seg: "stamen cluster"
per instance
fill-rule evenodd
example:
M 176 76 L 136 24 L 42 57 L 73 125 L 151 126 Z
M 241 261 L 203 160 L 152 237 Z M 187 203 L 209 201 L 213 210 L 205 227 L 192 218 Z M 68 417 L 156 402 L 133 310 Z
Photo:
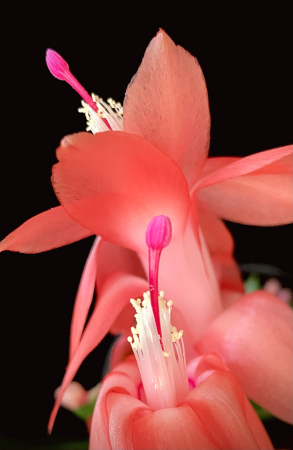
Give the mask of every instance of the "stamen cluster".
M 130 300 L 136 311 L 135 315 L 137 326 L 131 328 L 133 336 L 128 338 L 136 358 L 140 371 L 148 406 L 155 410 L 170 407 L 175 407 L 179 402 L 184 400 L 188 392 L 188 385 L 185 354 L 182 335 L 183 331 L 177 331 L 176 327 L 171 325 L 171 312 L 173 302 L 164 300 L 164 292 L 161 290 L 158 298 L 161 330 L 163 336 L 159 336 L 150 299 L 150 292 L 143 293 L 143 299 Z
M 87 126 L 86 131 L 90 131 L 94 134 L 105 131 L 109 131 L 109 127 L 103 119 L 105 119 L 110 126 L 113 131 L 123 131 L 123 108 L 121 104 L 116 102 L 111 98 L 107 99 L 107 102 L 104 102 L 102 98 L 92 93 L 92 100 L 97 106 L 98 111 L 94 111 L 89 104 L 82 100 L 82 108 L 79 108 L 78 111 L 85 114 L 87 122 Z

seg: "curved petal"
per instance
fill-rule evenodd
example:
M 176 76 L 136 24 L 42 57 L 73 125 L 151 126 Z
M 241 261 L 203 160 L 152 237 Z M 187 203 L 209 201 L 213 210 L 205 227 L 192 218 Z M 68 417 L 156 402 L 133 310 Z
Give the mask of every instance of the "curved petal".
M 97 237 L 94 242 L 86 262 L 79 285 L 74 305 L 70 333 L 70 343 L 69 358 L 71 358 L 77 349 L 79 344 L 84 327 L 93 298 L 97 273 L 98 259 L 97 261 L 98 250 L 101 242 L 101 238 Z
M 261 170 L 261 174 L 269 174 L 276 173 L 273 167 L 273 163 L 279 162 L 285 159 L 286 165 L 290 164 L 290 158 L 286 158 L 291 155 L 291 166 L 292 164 L 292 157 L 293 145 L 286 146 L 269 150 L 250 155 L 244 158 L 236 159 L 230 164 L 223 165 L 222 167 L 203 178 L 193 187 L 193 191 L 197 191 L 233 178 L 249 174 L 253 172 Z M 225 158 L 221 158 L 223 163 Z M 266 166 L 268 166 L 266 171 Z
M 193 380 L 195 386 L 197 386 L 212 374 L 221 371 L 223 372 L 229 370 L 219 357 L 219 356 L 214 353 L 212 354 L 206 354 L 192 360 L 187 367 L 188 377 Z M 248 399 L 241 394 L 238 383 L 237 383 L 235 391 L 238 391 L 240 403 L 243 412 L 255 439 L 261 449 L 272 449 L 272 444 L 267 434 L 263 425 Z M 230 380 L 233 384 L 233 379 L 231 376 Z M 222 448 L 226 448 L 223 444 Z
M 92 235 L 93 233 L 84 228 L 73 220 L 67 213 L 62 206 L 58 206 L 42 213 L 28 220 L 2 240 L 0 244 L 0 252 L 5 250 L 16 251 L 24 253 L 37 253 L 46 251 L 66 245 L 83 239 Z
M 288 173 L 272 174 L 247 175 L 231 179 L 209 187 L 200 191 L 198 194 L 203 201 L 210 207 L 217 216 L 223 219 L 243 224 L 267 226 L 287 224 L 292 222 L 292 200 L 293 196 L 292 179 L 292 174 Z
M 198 215 L 201 229 L 209 250 L 213 264 L 218 280 L 222 295 L 222 304 L 226 307 L 227 303 L 227 294 L 229 297 L 229 303 L 236 298 L 244 291 L 243 283 L 240 271 L 236 262 L 233 257 L 234 245 L 234 241 L 232 236 L 228 229 L 222 220 L 218 219 L 214 213 L 209 210 L 208 206 L 198 199 L 197 201 L 198 209 Z M 235 292 L 239 295 L 234 296 Z M 233 297 L 230 295 L 233 291 Z M 224 290 L 226 295 L 223 295 Z
M 96 286 L 98 292 L 100 292 L 107 278 L 116 272 L 122 272 L 131 274 L 140 277 L 145 278 L 145 274 L 140 261 L 136 253 L 130 250 L 101 239 L 98 250 L 97 257 L 98 262 Z
M 228 165 L 242 159 L 241 157 L 229 157 L 223 156 L 225 157 L 209 157 L 206 161 L 202 170 L 201 175 L 201 179 L 203 179 L 212 173 L 219 170 Z M 191 188 L 192 191 L 195 188 Z
M 75 301 L 71 325 L 70 342 L 70 359 L 78 347 L 83 330 L 92 301 L 96 283 L 97 292 L 101 293 L 106 280 L 116 272 L 132 274 L 144 278 L 144 272 L 137 255 L 130 250 L 117 246 L 106 241 L 99 237 L 95 240 L 86 262 L 80 282 L 77 294 Z M 125 322 L 125 314 L 120 314 L 114 325 L 116 324 L 116 329 L 122 330 L 122 326 Z M 129 309 L 133 308 L 129 305 Z
M 292 406 L 293 402 L 292 383 L 292 369 L 293 365 L 292 346 L 292 310 L 280 300 L 265 291 L 258 291 L 253 293 L 245 295 L 232 306 L 226 310 L 212 323 L 196 345 L 196 349 L 199 353 L 216 352 L 239 379 L 247 395 L 273 414 L 285 421 L 292 422 Z
M 204 355 L 193 362 L 193 368 L 196 381 L 196 387 L 188 395 L 185 402 L 201 420 L 201 428 L 213 443 L 213 448 L 230 449 L 246 449 L 250 448 L 273 449 L 271 442 L 260 420 L 254 412 L 249 408 L 248 401 L 243 392 L 240 385 L 231 372 L 227 371 L 225 367 L 217 355 Z
M 180 46 L 176 46 L 166 33 L 160 31 L 154 39 L 150 42 L 138 71 L 127 89 L 124 104 L 124 131 L 142 136 L 162 151 L 169 155 L 178 164 L 190 184 L 197 179 L 208 153 L 210 137 L 210 119 L 207 89 L 202 71 L 196 59 Z
M 227 370 L 216 355 L 199 358 L 200 362 L 195 370 L 197 374 L 201 379 L 196 388 L 191 391 L 184 401 L 175 408 L 168 408 L 155 411 L 150 410 L 148 406 L 138 400 L 138 392 L 140 381 L 139 373 L 132 358 L 115 368 L 104 380 L 94 412 L 90 440 L 90 449 L 94 450 L 98 448 L 141 449 L 213 449 L 272 449 L 270 441 L 265 431 L 257 417 L 248 417 L 246 405 L 247 400 L 234 376 Z
M 212 260 L 218 279 L 221 290 L 228 290 L 235 291 L 240 293 L 244 293 L 244 287 L 240 271 L 236 262 L 233 257 L 228 254 L 223 253 L 220 253 L 212 255 Z
M 116 274 L 107 280 L 108 286 L 100 296 L 99 300 L 95 308 L 85 329 L 78 347 L 72 358 L 69 362 L 57 399 L 50 417 L 48 428 L 51 431 L 64 393 L 75 375 L 79 367 L 88 354 L 99 344 L 104 337 L 119 314 L 132 297 L 139 297 L 148 289 L 148 283 L 144 280 L 135 276 L 120 274 Z
M 57 155 L 60 162 L 53 167 L 53 175 L 52 180 L 55 191 L 65 209 L 72 218 L 84 226 L 88 227 L 94 233 L 113 243 L 135 250 L 145 247 L 145 230 L 148 223 L 153 216 L 161 214 L 167 215 L 171 219 L 174 235 L 180 233 L 184 228 L 190 206 L 190 200 L 187 183 L 177 165 L 170 158 L 143 139 L 137 136 L 122 132 L 106 132 L 94 135 L 83 133 L 66 137 L 57 151 Z
M 112 347 L 111 350 L 109 362 L 109 371 L 126 359 L 129 356 L 133 354 L 133 353 L 132 349 L 127 340 L 127 338 L 129 334 L 129 330 L 131 328 L 128 328 L 128 333 L 120 335 Z
M 131 441 L 131 433 L 132 423 L 135 413 L 149 408 L 138 400 L 138 386 L 141 381 L 140 376 L 136 362 L 133 358 L 128 358 L 127 362 L 120 364 L 115 368 L 104 378 L 101 390 L 95 408 L 92 421 L 89 448 L 90 450 L 103 449 L 123 448 L 128 449 L 133 448 Z M 120 421 L 119 426 L 116 420 L 117 415 Z M 114 402 L 118 395 L 118 401 Z M 115 424 L 117 429 L 114 430 Z
M 232 235 L 224 223 L 210 210 L 206 204 L 198 199 L 197 203 L 198 209 L 198 216 L 201 229 L 207 245 L 209 250 L 211 254 L 220 253 L 226 253 L 232 255 L 234 248 L 234 241 Z

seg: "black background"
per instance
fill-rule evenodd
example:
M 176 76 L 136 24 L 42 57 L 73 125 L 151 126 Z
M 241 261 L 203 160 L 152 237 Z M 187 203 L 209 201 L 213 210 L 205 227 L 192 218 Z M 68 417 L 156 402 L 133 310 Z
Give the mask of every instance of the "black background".
M 139 65 L 148 43 L 161 26 L 177 44 L 197 57 L 205 75 L 208 89 L 212 121 L 211 155 L 230 155 L 241 156 L 292 143 L 292 43 L 289 2 L 281 2 L 271 10 L 267 7 L 231 6 L 210 2 L 203 8 L 195 3 L 191 11 L 181 1 L 174 10 L 162 1 L 163 15 L 150 6 L 130 7 L 81 2 L 77 9 L 62 2 L 57 6 L 9 8 L 2 18 L 2 74 L 1 211 L 0 238 L 4 237 L 27 219 L 58 204 L 50 183 L 51 167 L 56 162 L 55 149 L 64 135 L 85 129 L 85 119 L 77 110 L 80 105 L 79 96 L 64 83 L 53 78 L 47 69 L 44 58 L 47 46 L 55 49 L 69 62 L 71 70 L 88 91 L 122 102 L 126 87 Z M 89 239 L 39 255 L 26 255 L 6 252 L 0 255 L 1 275 L 1 415 L 1 433 L 23 439 L 45 436 L 48 417 L 53 405 L 53 391 L 61 382 L 67 362 L 69 329 L 72 308 L 81 272 L 93 239 Z M 260 262 L 275 265 L 290 274 L 292 270 L 292 226 L 258 228 L 229 224 L 236 240 L 236 257 L 240 263 Z M 110 338 L 85 361 L 76 378 L 88 389 L 99 380 Z M 58 415 L 54 433 L 79 435 L 84 432 L 83 425 L 63 410 Z

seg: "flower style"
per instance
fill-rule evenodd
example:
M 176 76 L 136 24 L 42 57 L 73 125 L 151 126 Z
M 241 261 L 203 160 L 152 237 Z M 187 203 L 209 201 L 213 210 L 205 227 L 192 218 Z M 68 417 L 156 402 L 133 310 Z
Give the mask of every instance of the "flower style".
M 114 350 L 113 363 L 125 352 L 125 334 L 132 322 L 132 314 L 128 302 L 131 297 L 139 297 L 147 288 L 145 273 L 148 262 L 143 236 L 147 224 L 152 217 L 163 214 L 171 218 L 174 238 L 161 259 L 160 285 L 164 286 L 166 297 L 179 299 L 173 315 L 179 327 L 185 330 L 187 359 L 216 350 L 225 363 L 236 375 L 247 395 L 282 419 L 291 421 L 292 375 L 292 324 L 290 308 L 268 293 L 260 292 L 241 297 L 243 289 L 238 270 L 233 258 L 233 239 L 221 219 L 254 225 L 277 225 L 291 222 L 292 185 L 291 146 L 266 151 L 243 158 L 208 158 L 210 120 L 207 92 L 203 75 L 197 60 L 173 41 L 161 30 L 149 45 L 136 75 L 128 86 L 124 102 L 123 131 L 106 131 L 95 134 L 81 133 L 65 137 L 57 151 L 58 163 L 53 167 L 52 184 L 61 205 L 30 219 L 1 242 L 0 249 L 32 253 L 49 250 L 92 235 L 98 235 L 87 261 L 75 303 L 72 321 L 69 363 L 50 422 L 52 426 L 61 398 L 83 360 L 99 343 L 108 331 L 123 334 Z M 91 114 L 104 131 L 112 120 L 106 109 L 102 116 L 92 104 Z M 85 324 L 95 288 L 100 295 L 87 326 Z M 57 76 L 64 79 L 69 67 L 60 59 Z

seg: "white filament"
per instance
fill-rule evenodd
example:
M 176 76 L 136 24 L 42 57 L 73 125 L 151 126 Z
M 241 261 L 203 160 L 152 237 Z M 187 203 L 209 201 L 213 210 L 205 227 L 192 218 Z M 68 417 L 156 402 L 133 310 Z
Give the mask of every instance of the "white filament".
M 110 126 L 113 131 L 123 131 L 123 108 L 120 103 L 116 103 L 113 99 L 109 98 L 106 103 L 100 98 L 94 94 L 92 94 L 92 99 L 96 104 L 99 110 L 98 112 L 95 112 L 86 102 L 82 100 L 82 108 L 79 108 L 78 111 L 85 114 L 87 122 L 87 126 L 86 131 L 90 131 L 94 134 L 105 131 L 109 131 L 108 127 L 102 119 L 107 119 Z
M 162 348 L 156 325 L 150 300 L 150 295 L 149 291 L 143 295 L 144 299 L 142 303 L 140 299 L 134 300 L 130 300 L 136 311 L 135 317 L 137 322 L 137 326 L 130 328 L 134 336 L 128 338 L 136 358 L 139 368 L 146 397 L 148 406 L 154 410 L 170 407 L 175 407 L 179 402 L 184 400 L 188 392 L 188 384 L 184 346 L 182 337 L 183 331 L 178 332 L 176 328 L 171 325 L 170 318 L 172 306 L 172 301 L 165 302 L 163 290 L 159 296 L 160 319 L 162 334 L 163 350 Z

